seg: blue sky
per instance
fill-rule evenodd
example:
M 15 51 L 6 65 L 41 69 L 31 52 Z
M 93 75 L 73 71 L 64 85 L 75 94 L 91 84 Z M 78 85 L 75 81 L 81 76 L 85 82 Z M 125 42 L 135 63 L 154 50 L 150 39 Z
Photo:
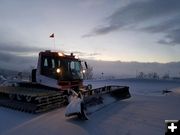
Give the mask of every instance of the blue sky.
M 56 50 L 62 50 L 68 52 L 74 52 L 81 58 L 108 61 L 123 61 L 154 62 L 167 63 L 165 62 L 180 61 L 180 0 L 66 0 L 12 0 L 0 0 L 0 52 L 1 60 L 15 57 L 19 58 L 26 57 L 35 57 L 40 50 L 50 49 L 54 49 L 53 40 L 49 38 L 50 34 L 55 33 Z

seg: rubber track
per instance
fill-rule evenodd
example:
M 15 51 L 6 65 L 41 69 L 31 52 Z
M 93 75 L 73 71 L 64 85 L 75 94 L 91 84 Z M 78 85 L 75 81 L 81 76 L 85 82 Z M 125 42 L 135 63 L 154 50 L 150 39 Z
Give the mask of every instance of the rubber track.
M 61 93 L 57 91 L 47 90 L 32 88 L 14 87 L 0 87 L 0 105 L 6 107 L 20 111 L 24 112 L 35 113 L 39 113 L 49 111 L 53 109 L 55 109 L 65 105 L 66 103 L 65 96 Z M 33 100 L 29 102 L 27 102 L 24 98 L 26 97 L 31 97 Z M 12 100 L 13 99 L 9 99 L 9 95 L 14 95 L 15 98 Z M 19 100 L 18 102 L 17 95 L 21 97 L 22 98 L 20 102 Z

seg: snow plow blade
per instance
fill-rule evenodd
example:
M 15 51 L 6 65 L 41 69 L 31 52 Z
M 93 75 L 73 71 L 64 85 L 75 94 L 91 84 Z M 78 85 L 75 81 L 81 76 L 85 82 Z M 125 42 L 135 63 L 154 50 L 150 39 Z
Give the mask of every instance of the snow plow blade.
M 87 116 L 99 110 L 100 110 L 109 105 L 120 100 L 126 99 L 131 97 L 130 93 L 129 92 L 129 87 L 125 86 L 105 86 L 103 87 L 102 87 L 90 90 L 86 90 L 82 91 L 82 97 L 80 97 L 80 96 L 70 102 L 66 109 L 65 116 L 70 117 L 68 116 L 77 115 L 79 118 L 87 120 L 88 118 Z
M 120 99 L 118 100 L 123 99 L 130 98 L 131 96 L 129 92 L 129 87 L 127 86 L 118 86 L 115 85 L 111 86 L 106 86 L 98 88 L 93 89 L 88 91 L 84 91 L 83 93 L 84 97 L 91 98 L 91 94 L 93 96 L 99 96 L 105 94 L 109 94 L 117 99 Z
M 105 87 L 95 88 L 97 89 L 92 89 L 88 95 L 89 96 L 84 96 L 84 98 L 83 100 L 85 108 L 86 114 L 91 114 L 111 104 L 120 100 L 126 99 L 131 97 L 129 90 L 129 87 L 125 86 L 103 86 Z

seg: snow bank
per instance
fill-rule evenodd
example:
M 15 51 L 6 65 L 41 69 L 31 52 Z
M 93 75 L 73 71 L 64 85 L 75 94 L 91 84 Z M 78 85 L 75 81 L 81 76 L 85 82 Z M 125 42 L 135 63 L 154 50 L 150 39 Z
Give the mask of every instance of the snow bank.
M 88 116 L 91 120 L 85 121 L 80 120 L 75 117 L 67 118 L 64 117 L 65 108 L 61 108 L 41 115 L 33 115 L 2 108 L 0 108 L 0 135 L 39 135 L 41 134 L 46 135 L 61 135 L 76 135 L 74 134 L 83 135 L 118 135 L 116 134 L 125 135 L 140 135 L 138 134 L 152 135 L 153 134 L 160 135 L 164 134 L 165 130 L 165 119 L 180 119 L 180 108 L 177 106 L 180 106 L 180 96 L 179 91 L 180 83 L 176 82 L 135 82 L 130 80 L 128 81 L 111 81 L 111 83 L 123 85 L 129 84 L 132 94 L 132 98 L 117 102 L 110 105 Z M 161 91 L 165 89 L 171 89 L 172 88 L 173 92 L 162 95 Z M 103 84 L 109 84 L 109 81 L 102 81 L 98 82 L 92 82 L 99 86 Z M 156 94 L 148 94 L 152 92 L 158 93 Z M 145 90 L 144 94 L 141 93 Z M 97 87 L 94 84 L 93 87 Z

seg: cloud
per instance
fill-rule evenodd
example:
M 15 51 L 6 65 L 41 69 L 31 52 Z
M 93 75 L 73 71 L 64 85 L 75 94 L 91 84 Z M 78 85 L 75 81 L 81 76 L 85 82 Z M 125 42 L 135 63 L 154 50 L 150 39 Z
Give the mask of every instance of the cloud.
M 171 45 L 175 45 L 180 44 L 179 38 L 180 39 L 179 33 L 180 25 L 180 1 L 178 0 L 138 0 L 140 1 L 131 2 L 123 7 L 120 8 L 106 18 L 104 23 L 105 24 L 99 25 L 93 29 L 90 33 L 83 35 L 83 37 L 88 37 L 107 34 L 115 31 L 124 29 L 131 30 L 138 30 L 147 32 L 152 33 L 161 33 L 165 34 L 165 38 L 158 42 L 160 43 L 165 43 Z M 170 42 L 165 42 L 169 37 Z
M 90 37 L 97 35 L 103 35 L 111 32 L 114 31 L 118 30 L 120 27 L 115 25 L 110 25 L 112 26 L 101 26 L 94 28 L 93 32 L 86 34 L 82 36 L 83 38 Z
M 39 47 L 38 47 L 34 45 L 33 44 L 33 43 L 30 44 L 27 40 L 27 38 L 24 38 L 23 35 L 14 29 L 10 28 L 4 28 L 0 26 L 1 31 L 0 32 L 0 50 L 1 52 L 14 53 L 24 53 L 37 52 L 43 49 Z
M 42 49 L 38 47 L 31 46 L 27 43 L 19 40 L 22 38 L 15 38 L 17 35 L 12 33 L 10 32 L 9 34 L 5 33 L 3 34 L 1 30 L 0 37 L 0 67 L 3 68 L 8 69 L 21 70 L 26 69 L 31 66 L 36 64 L 38 53 Z M 37 54 L 35 57 L 34 54 Z
M 95 56 L 101 55 L 101 53 L 93 53 L 89 52 L 75 51 L 71 51 L 73 52 L 68 51 L 64 51 L 64 52 L 69 54 L 72 53 L 78 56 L 83 57 L 87 57 L 85 58 L 89 57 L 87 58 L 93 58 Z
M 20 42 L 13 42 L 15 43 L 9 42 L 4 43 L 6 42 L 1 42 L 0 40 L 0 51 L 3 52 L 10 52 L 19 53 L 32 52 L 36 52 L 42 49 L 37 47 L 33 47 L 26 45 L 24 42 L 24 44 Z
M 15 57 L 10 54 L 5 53 L 1 52 L 0 53 L 0 61 L 7 62 L 9 62 L 14 59 L 14 58 Z
M 11 42 L 11 39 L 8 40 L 10 41 L 3 41 L 3 39 L 1 39 L 0 42 L 0 67 L 2 68 L 9 69 L 20 70 L 26 69 L 33 65 L 34 66 L 37 60 L 37 57 L 34 56 L 34 52 L 35 54 L 36 52 L 38 57 L 38 53 L 41 49 L 37 47 L 32 47 L 27 45 L 27 47 L 24 43 L 20 42 L 15 42 L 17 41 Z
M 1 52 L 0 50 L 0 62 L 12 63 L 16 63 L 17 64 L 18 63 L 24 65 L 22 64 L 26 64 L 26 61 L 28 64 L 28 61 L 35 58 L 35 56 L 18 56 L 18 55 L 5 52 Z M 37 55 L 38 57 L 38 54 Z
M 20 37 L 15 37 L 17 36 L 16 34 L 12 32 L 6 33 L 0 32 L 0 68 L 5 68 L 9 69 L 13 68 L 15 70 L 20 70 L 27 69 L 31 66 L 36 66 L 37 61 L 39 52 L 44 50 L 47 48 L 42 48 L 34 46 L 30 46 L 28 42 L 26 41 L 21 41 L 22 38 L 19 36 Z M 100 53 L 86 52 L 77 51 L 73 51 L 72 53 L 73 53 L 78 56 L 84 58 L 93 58 L 98 55 L 100 55 Z M 69 51 L 63 51 L 66 53 L 70 54 L 71 52 Z
M 103 61 L 91 60 L 87 60 L 88 64 L 93 67 L 94 75 L 94 77 L 100 77 L 102 72 L 104 73 L 104 76 L 113 76 L 117 78 L 120 77 L 124 76 L 125 77 L 135 77 L 137 73 L 141 72 L 148 73 L 156 72 L 157 73 L 161 76 L 169 72 L 171 77 L 173 76 L 177 76 L 179 75 L 180 63 L 180 62 L 161 63 L 153 62 L 149 63 L 139 62 L 131 62 L 109 61 Z
M 89 53 L 89 56 L 93 56 L 102 55 L 100 53 Z
M 151 33 L 161 33 L 165 34 L 164 39 L 159 40 L 158 43 L 164 44 L 167 45 L 180 45 L 180 15 L 178 15 L 171 17 L 172 18 L 166 20 L 166 21 L 161 22 L 155 25 L 153 25 L 146 27 L 142 28 L 141 30 Z
M 180 25 L 180 15 L 174 15 L 176 16 L 169 17 L 162 21 L 158 22 L 158 23 L 153 25 L 152 23 L 150 26 L 147 26 L 140 29 L 151 33 L 162 32 L 170 32 L 170 31 L 178 29 L 180 27 L 179 23 Z
M 13 54 L 8 53 L 0 52 L 0 68 L 7 69 L 9 69 L 19 71 L 27 69 L 29 69 L 29 67 L 33 66 L 33 67 L 37 65 L 35 65 L 37 62 L 37 57 L 33 56 L 27 56 L 29 57 L 21 56 L 20 56 Z
M 159 43 L 169 45 L 180 45 L 180 28 L 178 29 L 172 30 L 168 32 L 167 33 L 165 37 L 165 39 L 160 40 Z

